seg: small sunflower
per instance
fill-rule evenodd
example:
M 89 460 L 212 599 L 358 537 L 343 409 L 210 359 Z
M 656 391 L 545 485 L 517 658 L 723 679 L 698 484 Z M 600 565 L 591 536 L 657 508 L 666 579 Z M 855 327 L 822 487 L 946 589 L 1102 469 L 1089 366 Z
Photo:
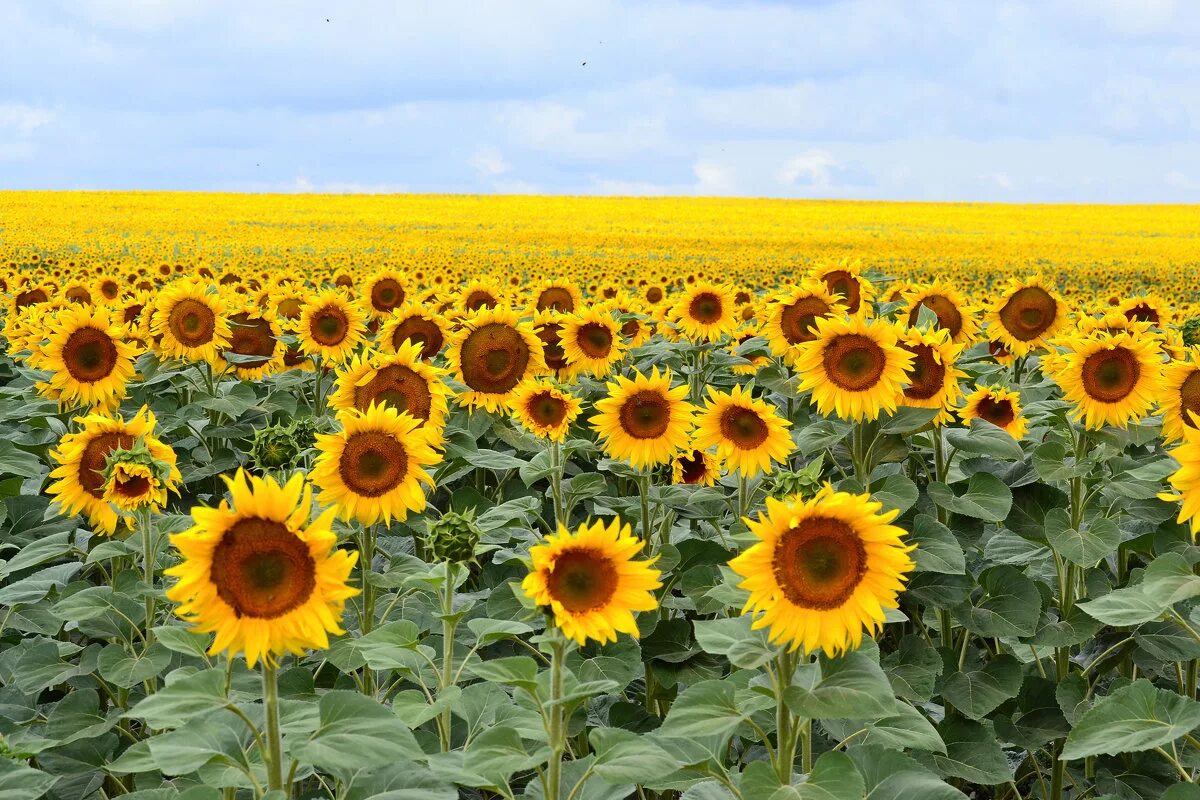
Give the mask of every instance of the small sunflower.
M 516 313 L 510 310 L 485 309 L 469 315 L 463 320 L 463 328 L 452 337 L 447 357 L 450 366 L 457 380 L 466 385 L 468 390 L 459 394 L 456 400 L 470 408 L 478 407 L 490 411 L 497 411 L 506 406 L 510 394 L 522 381 L 546 370 L 541 341 L 528 323 L 519 321 Z
M 721 466 L 719 458 L 715 455 L 699 449 L 685 449 L 676 454 L 671 460 L 672 472 L 672 482 L 676 484 L 711 486 L 719 479 Z
M 358 554 L 336 549 L 337 537 L 331 529 L 332 508 L 310 522 L 312 490 L 299 472 L 282 487 L 271 478 L 249 477 L 240 469 L 233 478 L 225 478 L 232 499 L 215 508 L 195 507 L 192 511 L 194 527 L 170 538 L 184 560 L 164 573 L 179 579 L 167 592 L 167 597 L 179 604 L 175 612 L 199 633 L 216 633 L 208 654 L 227 652 L 231 657 L 243 652 L 250 668 L 260 660 L 274 665 L 279 655 L 329 647 L 328 634 L 343 634 L 340 621 L 346 600 L 360 593 L 346 583 Z
M 336 376 L 336 387 L 329 397 L 329 406 L 337 411 L 352 409 L 364 412 L 373 404 L 388 406 L 414 417 L 434 434 L 433 438 L 438 440 L 445 425 L 450 391 L 442 379 L 444 371 L 421 360 L 421 346 L 415 342 L 405 341 L 393 355 L 367 353 L 356 356 Z
M 1166 452 L 1179 464 L 1178 469 L 1167 478 L 1174 491 L 1160 493 L 1157 497 L 1168 502 L 1182 502 L 1177 523 L 1189 523 L 1194 542 L 1200 529 L 1200 429 L 1193 427 L 1184 427 L 1181 432 L 1181 444 Z
M 533 312 L 553 310 L 568 314 L 576 312 L 582 304 L 582 295 L 580 290 L 572 281 L 551 279 L 543 282 L 534 293 Z
M 772 352 L 792 365 L 796 354 L 795 346 L 817 339 L 816 320 L 823 318 L 834 318 L 843 316 L 846 312 L 839 296 L 830 291 L 822 282 L 809 280 L 802 283 L 783 296 L 770 303 L 768 307 L 764 331 Z
M 564 317 L 559 334 L 566 360 L 572 373 L 585 372 L 597 378 L 605 377 L 622 358 L 624 349 L 618 326 L 608 313 L 595 309 L 590 309 L 577 314 L 570 314 Z
M 402 273 L 397 270 L 389 268 L 384 268 L 379 270 L 367 280 L 365 287 L 366 302 L 369 306 L 374 317 L 383 318 L 389 315 L 404 303 L 408 295 L 405 278 Z
M 318 355 L 328 362 L 340 363 L 348 359 L 358 345 L 362 342 L 365 332 L 364 314 L 357 305 L 347 300 L 343 294 L 334 288 L 324 291 L 309 299 L 302 312 L 297 327 L 301 348 L 307 355 Z
M 1067 351 L 1055 358 L 1048 369 L 1063 391 L 1065 400 L 1075 406 L 1071 415 L 1083 421 L 1087 428 L 1097 429 L 1107 425 L 1123 427 L 1148 415 L 1162 393 L 1162 363 L 1154 340 L 1147 338 L 1139 339 L 1124 332 L 1113 335 L 1100 334 L 1082 339 L 1072 339 L 1067 342 Z
M 1163 437 L 1168 442 L 1181 441 L 1184 437 L 1184 428 L 1197 428 L 1200 424 L 1200 347 L 1193 346 L 1186 349 L 1187 359 L 1170 362 L 1164 370 L 1163 386 L 1159 402 L 1163 417 Z
M 616 641 L 618 632 L 638 637 L 634 612 L 654 610 L 658 605 L 653 591 L 661 586 L 661 573 L 652 566 L 656 558 L 634 560 L 645 543 L 631 534 L 630 526 L 614 518 L 607 526 L 601 521 L 582 525 L 573 533 L 560 526 L 558 534 L 546 536 L 545 543 L 530 548 L 531 570 L 522 583 L 523 592 L 538 605 L 548 607 L 555 623 L 565 636 L 583 646 L 589 638 L 601 643 Z
M 1007 432 L 1016 440 L 1023 438 L 1027 428 L 1027 421 L 1022 415 L 1019 393 L 996 386 L 978 386 L 975 391 L 965 398 L 963 407 L 958 412 L 964 424 L 970 425 L 972 419 L 979 418 L 996 426 Z
M 649 376 L 637 371 L 633 380 L 621 376 L 607 385 L 609 396 L 595 403 L 596 415 L 592 417 L 591 424 L 604 440 L 603 447 L 610 457 L 629 461 L 635 469 L 643 469 L 668 462 L 676 452 L 688 446 L 695 408 L 686 401 L 687 385 L 671 388 L 671 370 L 660 373 L 656 367 Z
M 914 356 L 899 346 L 895 326 L 884 320 L 868 321 L 859 315 L 838 319 L 817 318 L 818 338 L 799 345 L 794 367 L 802 377 L 798 391 L 812 391 L 812 398 L 821 414 L 828 416 L 834 414 L 848 420 L 876 419 L 882 411 L 894 411 L 903 396 L 903 390 Z
M 504 295 L 503 289 L 491 281 L 474 281 L 463 287 L 458 296 L 458 305 L 460 310 L 466 312 L 477 312 L 484 309 L 496 309 L 501 306 Z
M 528 430 L 536 435 L 553 441 L 562 442 L 570 426 L 580 413 L 581 403 L 579 399 L 544 379 L 532 379 L 520 383 L 509 399 L 509 407 L 513 416 Z
M 53 373 L 47 382 L 37 384 L 41 393 L 57 400 L 64 407 L 82 407 L 106 410 L 115 409 L 126 394 L 126 385 L 135 375 L 134 360 L 137 349 L 125 340 L 124 331 L 105 306 L 74 306 L 58 313 L 49 324 L 50 333 L 47 342 L 31 360 L 31 366 Z
M 759 398 L 754 398 L 739 385 L 729 393 L 718 391 L 710 387 L 706 408 L 697 415 L 693 442 L 697 449 L 715 448 L 721 462 L 746 477 L 753 478 L 761 472 L 770 473 L 774 463 L 785 462 L 795 446 L 786 429 L 792 424 L 780 416 L 775 409 Z
M 429 361 L 440 352 L 447 339 L 447 324 L 441 316 L 415 305 L 407 305 L 395 311 L 382 323 L 378 336 L 378 341 L 383 351 L 395 353 L 406 342 L 414 342 L 421 346 L 420 356 L 424 361 Z
M 715 342 L 735 330 L 739 322 L 736 305 L 732 292 L 727 288 L 710 283 L 704 283 L 688 288 L 676 301 L 671 311 L 671 316 L 685 337 L 694 342 Z
M 908 554 L 916 546 L 904 544 L 905 531 L 891 523 L 900 512 L 894 510 L 881 514 L 882 504 L 865 495 L 835 492 L 827 485 L 811 499 L 795 498 L 783 501 L 770 496 L 766 500 L 766 513 L 745 521 L 759 541 L 728 563 L 731 569 L 745 579 L 738 585 L 751 593 L 742 612 L 756 614 L 753 629 L 769 628 L 770 641 L 793 650 L 802 647 L 808 654 L 822 649 L 829 657 L 860 646 L 864 627 L 873 632 L 879 630 L 885 621 L 885 610 L 898 608 L 898 597 L 915 565 Z
M 1067 311 L 1066 302 L 1037 275 L 1026 280 L 1011 278 L 987 316 L 990 336 L 1002 342 L 1006 349 L 1015 356 L 1023 356 L 1034 350 L 1044 347 L 1047 341 L 1067 322 Z
M 904 295 L 904 312 L 909 326 L 916 326 L 922 307 L 928 308 L 937 318 L 937 327 L 948 331 L 952 342 L 965 345 L 975 341 L 979 334 L 980 324 L 977 318 L 978 309 L 968 303 L 964 297 L 950 284 L 938 281 L 908 290 Z
M 857 314 L 861 311 L 868 311 L 877 291 L 872 282 L 863 275 L 859 264 L 844 262 L 838 265 L 815 270 L 814 277 L 825 284 L 829 292 L 840 296 L 842 304 L 850 314 Z
M 216 363 L 221 350 L 227 348 L 231 332 L 223 301 L 216 289 L 195 281 L 176 280 L 163 289 L 158 296 L 151 320 L 151 333 L 156 340 L 159 352 L 166 357 L 198 362 Z
M 108 453 L 104 473 L 104 498 L 123 513 L 131 513 L 146 508 L 156 511 L 160 510 L 166 505 L 169 491 L 177 493 L 181 479 L 172 449 L 170 460 L 159 459 L 149 448 L 144 439 L 137 439 L 131 448 L 115 448 Z
M 281 342 L 282 331 L 272 310 L 261 310 L 251 305 L 229 316 L 230 334 L 228 348 L 222 352 L 222 359 L 230 373 L 243 380 L 257 380 L 281 370 L 284 366 L 285 347 Z
M 337 506 L 339 516 L 345 520 L 355 518 L 364 525 L 372 525 L 381 520 L 388 523 L 394 518 L 404 520 L 410 511 L 419 512 L 426 507 L 426 498 L 422 484 L 434 484 L 426 468 L 441 461 L 441 457 L 431 446 L 430 432 L 425 431 L 418 420 L 387 406 L 371 405 L 366 412 L 348 410 L 337 414 L 343 429 L 336 434 L 317 434 L 315 446 L 318 452 L 311 474 L 312 480 L 321 490 L 318 502 Z
M 935 424 L 944 424 L 952 420 L 950 409 L 958 405 L 962 396 L 960 380 L 966 377 L 966 373 L 956 368 L 955 363 L 963 348 L 962 344 L 954 344 L 949 328 L 938 328 L 926 331 L 911 327 L 901 338 L 900 346 L 914 356 L 908 375 L 909 383 L 904 389 L 901 406 L 942 409 L 934 420 Z
M 1130 321 L 1146 322 L 1156 328 L 1166 329 L 1173 320 L 1172 304 L 1158 295 L 1145 295 L 1137 297 L 1128 298 L 1120 303 L 1117 310 Z

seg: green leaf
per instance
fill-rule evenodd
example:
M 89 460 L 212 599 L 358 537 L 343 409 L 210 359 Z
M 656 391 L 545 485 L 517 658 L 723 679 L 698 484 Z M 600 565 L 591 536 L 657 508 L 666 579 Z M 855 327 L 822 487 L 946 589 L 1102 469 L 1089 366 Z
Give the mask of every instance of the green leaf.
M 954 608 L 954 616 L 959 622 L 970 630 L 982 636 L 1000 638 L 1030 636 L 1036 631 L 1041 609 L 1041 596 L 1034 582 L 1013 566 L 1002 565 L 987 569 L 980 575 L 979 584 L 983 594 L 970 605 Z
M 720 680 L 710 680 L 697 683 L 684 690 L 672 705 L 659 731 L 660 736 L 668 738 L 687 738 L 730 735 L 753 713 L 771 706 L 774 702 L 769 698 L 748 690 L 738 690 L 730 683 Z
M 396 620 L 373 630 L 355 642 L 356 648 L 372 669 L 393 669 L 405 667 L 411 662 L 411 652 L 418 645 L 420 632 L 415 623 L 409 620 Z
M 706 653 L 726 656 L 732 665 L 743 669 L 755 669 L 773 658 L 778 650 L 768 642 L 766 629 L 751 630 L 753 620 L 747 614 L 735 617 L 710 620 L 698 620 L 694 622 L 694 633 L 697 642 Z
M 771 795 L 771 800 L 861 800 L 866 796 L 865 782 L 859 770 L 849 756 L 841 752 L 828 752 L 821 755 L 815 762 L 811 771 L 804 782 L 791 787 L 783 787 Z
M 1005 461 L 1020 461 L 1024 455 L 1019 443 L 1007 432 L 981 419 L 972 419 L 970 428 L 952 428 L 946 431 L 946 440 L 952 446 L 965 453 L 985 455 Z
M 895 713 L 867 724 L 867 733 L 861 744 L 880 744 L 899 749 L 911 749 L 942 753 L 946 752 L 945 744 L 932 724 L 921 712 L 907 702 L 895 700 Z
M 143 719 L 150 728 L 157 729 L 174 728 L 194 716 L 226 705 L 228 701 L 225 695 L 225 675 L 223 669 L 210 669 L 174 680 L 154 694 L 143 699 L 128 712 L 126 716 Z
M 0 800 L 35 800 L 43 796 L 59 779 L 58 777 L 6 758 L 0 758 Z
M 799 716 L 816 719 L 840 719 L 877 720 L 893 714 L 895 701 L 891 686 L 879 665 L 861 652 L 853 651 L 835 659 L 822 658 L 820 662 L 801 666 L 797 671 L 793 685 L 786 690 L 784 698 L 789 709 Z
M 1167 605 L 1156 598 L 1148 596 L 1143 590 L 1141 584 L 1114 590 L 1095 599 L 1081 602 L 1076 605 L 1089 615 L 1103 623 L 1118 626 L 1136 625 L 1159 618 L 1165 613 Z
M 183 726 L 171 732 L 152 737 L 148 740 L 150 753 L 157 769 L 168 775 L 183 775 L 193 772 L 214 759 L 223 757 L 235 762 L 241 760 L 244 741 L 249 740 L 249 734 L 242 721 L 229 714 L 224 717 L 194 718 Z
M 414 761 L 423 759 L 424 755 L 411 732 L 392 711 L 374 700 L 354 691 L 331 691 L 322 696 L 319 702 L 319 726 L 307 742 L 299 747 L 295 757 L 314 766 L 345 771 L 381 767 L 400 760 Z
M 998 478 L 987 471 L 973 474 L 968 482 L 967 490 L 962 496 L 957 496 L 950 487 L 942 483 L 931 483 L 928 487 L 929 496 L 938 505 L 956 514 L 986 521 L 999 522 L 1006 518 L 1012 505 L 1012 491 Z
M 939 770 L 945 775 L 982 785 L 996 785 L 1010 781 L 1013 776 L 1012 767 L 1004 751 L 990 730 L 981 723 L 956 717 L 944 720 L 940 727 L 940 732 L 947 748 L 946 754 L 933 754 L 932 759 Z
M 876 745 L 852 747 L 847 753 L 855 762 L 864 778 L 869 800 L 966 800 L 966 796 L 943 781 L 927 769 L 902 753 Z
M 1147 750 L 1173 742 L 1200 726 L 1200 702 L 1182 696 L 1155 686 L 1143 677 L 1097 701 L 1093 707 L 1078 720 L 1068 737 L 1061 758 L 1068 760 L 1103 754 L 1110 755 Z
M 1167 607 L 1200 594 L 1200 576 L 1195 575 L 1191 565 L 1180 553 L 1168 553 L 1157 558 L 1146 568 L 1141 586 L 1146 595 L 1160 601 Z
M 537 687 L 536 677 L 538 670 L 537 664 L 532 658 L 525 656 L 515 656 L 471 663 L 467 669 L 475 676 L 484 680 L 515 686 L 534 692 Z
M 41 462 L 37 456 L 20 449 L 10 441 L 0 439 L 0 474 L 13 475 L 24 478 L 35 478 L 42 474 L 43 470 Z
M 1073 477 L 1076 471 L 1072 465 L 1067 463 L 1069 457 L 1067 446 L 1063 443 L 1052 439 L 1039 445 L 1034 450 L 1032 456 L 1032 463 L 1040 479 L 1045 482 L 1066 481 Z
M 921 702 L 927 701 L 932 697 L 937 677 L 943 673 L 943 660 L 935 649 L 919 634 L 911 634 L 901 639 L 898 648 L 881 659 L 881 665 L 890 680 L 892 688 L 896 696 L 910 701 Z
M 1064 509 L 1054 509 L 1047 513 L 1045 522 L 1046 536 L 1050 544 L 1058 554 L 1070 562 L 1086 567 L 1091 567 L 1116 550 L 1121 540 L 1121 530 L 1114 521 L 1102 518 L 1096 520 L 1082 530 L 1076 530 L 1071 527 L 1070 513 Z
M 156 642 L 144 651 L 131 654 L 121 645 L 113 644 L 108 645 L 100 652 L 98 667 L 100 674 L 105 680 L 122 688 L 130 688 L 156 676 L 171 663 L 172 656 L 171 651 L 164 646 Z
M 1020 662 L 1010 654 L 1003 654 L 989 662 L 980 670 L 953 673 L 944 682 L 943 697 L 965 715 L 973 719 L 981 719 L 1007 700 L 1017 696 L 1022 684 L 1022 670 Z
M 629 783 L 642 784 L 649 783 L 675 771 L 680 766 L 679 762 L 649 737 L 618 728 L 595 728 L 588 735 L 596 756 L 592 769 L 600 779 L 613 784 Z
M 916 570 L 920 572 L 934 572 L 952 574 L 964 574 L 966 565 L 964 552 L 957 539 L 951 531 L 934 517 L 927 514 L 919 514 L 914 518 L 912 534 L 908 542 L 917 545 L 917 549 L 911 554 L 916 564 Z
M 9 606 L 33 603 L 44 599 L 52 590 L 61 589 L 83 566 L 79 561 L 47 567 L 12 583 L 0 589 L 0 605 Z
M 106 716 L 99 712 L 99 698 L 95 689 L 78 689 L 67 694 L 54 708 L 47 718 L 46 735 L 61 745 L 78 740 L 98 737 L 110 730 L 116 723 L 120 716 L 119 711 Z
M 885 510 L 898 510 L 902 515 L 918 501 L 919 491 L 915 483 L 904 474 L 896 473 L 886 477 L 880 486 L 872 491 L 873 498 L 883 504 Z
M 8 575 L 26 570 L 62 556 L 71 550 L 70 536 L 69 532 L 60 532 L 36 540 L 25 546 L 9 560 L 0 564 L 0 579 L 6 578 Z
M 484 645 L 525 634 L 533 630 L 528 624 L 513 620 L 503 620 L 480 618 L 476 618 L 467 621 L 467 626 L 475 635 L 479 644 Z

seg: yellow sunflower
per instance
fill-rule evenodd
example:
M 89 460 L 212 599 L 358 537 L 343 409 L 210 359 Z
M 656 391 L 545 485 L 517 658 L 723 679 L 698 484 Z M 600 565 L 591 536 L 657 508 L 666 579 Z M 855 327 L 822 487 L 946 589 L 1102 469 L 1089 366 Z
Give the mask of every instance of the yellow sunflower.
M 230 331 L 224 304 L 215 288 L 191 280 L 176 280 L 160 291 L 151 320 L 151 333 L 156 340 L 159 352 L 165 357 L 198 362 L 216 363 L 220 352 L 228 346 Z
M 48 381 L 37 385 L 39 392 L 58 401 L 64 407 L 81 407 L 114 410 L 126 394 L 127 382 L 135 376 L 134 360 L 137 349 L 125 340 L 123 329 L 105 306 L 73 306 L 56 314 L 50 322 L 48 340 L 30 360 L 32 366 L 53 373 Z
M 423 429 L 417 419 L 390 407 L 371 405 L 367 411 L 347 410 L 337 414 L 343 430 L 333 434 L 317 434 L 315 446 L 318 452 L 311 474 L 311 481 L 321 489 L 319 502 L 337 506 L 340 517 L 345 520 L 355 518 L 364 525 L 372 525 L 381 520 L 389 524 L 392 518 L 403 520 L 410 511 L 419 512 L 426 507 L 426 498 L 422 484 L 434 484 L 426 468 L 441 461 L 441 456 L 431 446 L 431 433 Z
M 553 441 L 562 442 L 570 426 L 580 413 L 581 403 L 579 399 L 544 379 L 531 379 L 518 385 L 509 399 L 509 407 L 512 414 L 525 428 L 536 435 Z
M 457 395 L 458 402 L 470 408 L 483 408 L 489 411 L 497 411 L 506 406 L 511 392 L 523 381 L 546 370 L 542 344 L 530 324 L 518 320 L 516 313 L 510 310 L 485 309 L 464 317 L 462 329 L 453 335 L 447 355 L 448 362 L 457 380 L 466 385 L 468 390 Z
M 787 430 L 791 423 L 779 415 L 775 409 L 760 398 L 754 398 L 738 384 L 728 393 L 709 388 L 709 398 L 704 409 L 697 416 L 693 442 L 696 449 L 714 448 L 721 462 L 746 477 L 753 478 L 761 472 L 771 473 L 773 462 L 785 462 L 795 446 Z
M 1048 340 L 1066 323 L 1068 312 L 1065 301 L 1038 275 L 1025 280 L 1011 278 L 987 316 L 989 336 L 1002 342 L 1008 352 L 1016 356 L 1023 356 L 1034 350 L 1044 347 Z
M 559 335 L 565 358 L 572 373 L 585 372 L 597 378 L 605 377 L 622 358 L 624 347 L 618 326 L 609 313 L 596 309 L 591 309 L 575 314 L 569 314 L 563 318 Z
M 672 459 L 672 482 L 676 484 L 711 486 L 719 479 L 721 466 L 719 458 L 715 455 L 699 449 L 685 449 L 676 454 Z
M 661 373 L 655 368 L 649 376 L 636 371 L 633 380 L 621 376 L 607 384 L 608 396 L 594 404 L 597 414 L 589 422 L 604 440 L 603 448 L 610 457 L 627 461 L 638 470 L 669 462 L 675 453 L 689 445 L 689 437 L 693 424 L 694 407 L 686 401 L 687 385 L 671 388 L 671 371 Z
M 405 278 L 402 273 L 397 270 L 389 268 L 384 268 L 375 272 L 367 281 L 365 287 L 366 300 L 374 317 L 381 318 L 388 316 L 396 309 L 403 305 L 408 295 Z
M 1197 428 L 1200 424 L 1200 347 L 1193 346 L 1186 350 L 1187 359 L 1170 362 L 1164 370 L 1163 387 L 1158 403 L 1163 416 L 1163 437 L 1168 442 L 1181 441 L 1184 437 L 1184 428 Z
M 548 607 L 561 633 L 583 646 L 589 638 L 601 643 L 616 641 L 618 632 L 638 637 L 634 612 L 654 610 L 658 605 L 653 591 L 661 586 L 659 571 L 652 566 L 656 558 L 634 560 L 645 544 L 631 533 L 630 526 L 615 518 L 606 526 L 602 521 L 582 525 L 573 533 L 560 526 L 558 534 L 546 536 L 545 543 L 530 548 L 531 570 L 522 583 L 524 594 L 540 606 Z
M 415 418 L 432 433 L 431 441 L 440 440 L 448 410 L 447 399 L 450 391 L 442 379 L 444 371 L 421 360 L 421 345 L 406 340 L 394 354 L 365 353 L 354 357 L 350 363 L 337 373 L 335 390 L 329 396 L 329 406 L 337 411 L 352 409 L 365 412 L 372 404 L 388 406 Z
M 244 309 L 229 316 L 230 332 L 229 345 L 222 353 L 222 360 L 230 373 L 243 380 L 256 380 L 282 370 L 284 366 L 285 347 L 280 340 L 282 333 L 274 311 L 269 309 L 263 310 L 248 304 Z
M 970 425 L 972 419 L 979 418 L 996 426 L 1007 432 L 1015 439 L 1022 439 L 1027 429 L 1027 421 L 1022 415 L 1019 393 L 996 386 L 978 386 L 975 391 L 965 398 L 963 407 L 958 412 L 964 424 Z
M 1178 469 L 1167 479 L 1174 491 L 1160 493 L 1157 497 L 1168 502 L 1182 502 L 1181 508 L 1177 519 L 1178 523 L 1189 523 L 1194 542 L 1200 529 L 1200 429 L 1188 426 L 1181 429 L 1182 443 L 1167 452 L 1179 465 Z
M 243 652 L 250 668 L 260 659 L 273 665 L 279 655 L 329 647 L 328 634 L 343 634 L 340 622 L 346 600 L 360 592 L 346 583 L 358 554 L 336 549 L 337 537 L 331 529 L 332 508 L 310 522 L 312 490 L 298 473 L 282 487 L 271 478 L 249 477 L 241 470 L 232 478 L 225 478 L 233 502 L 223 501 L 218 508 L 195 507 L 192 511 L 194 527 L 170 538 L 184 560 L 164 573 L 179 579 L 165 594 L 178 605 L 176 613 L 199 633 L 216 633 L 208 654 L 227 652 L 232 657 Z
M 474 281 L 464 286 L 459 293 L 458 300 L 459 310 L 467 312 L 477 312 L 484 309 L 493 309 L 501 307 L 504 296 L 504 292 L 499 286 L 490 281 Z
M 814 270 L 814 277 L 825 284 L 829 292 L 840 296 L 842 304 L 850 314 L 868 311 L 876 293 L 874 285 L 862 273 L 859 263 L 844 262 L 838 265 Z
M 173 451 L 170 461 L 157 458 L 151 451 L 144 440 L 139 439 L 129 448 L 115 448 L 108 453 L 104 473 L 104 499 L 122 512 L 130 513 L 146 507 L 156 511 L 166 506 L 169 491 L 177 493 L 181 475 L 177 469 Z
M 1125 299 L 1118 307 L 1118 311 L 1130 321 L 1146 322 L 1156 328 L 1165 329 L 1173 320 L 1173 314 L 1171 304 L 1160 296 L 1152 294 Z
M 764 332 L 773 354 L 784 359 L 790 364 L 794 363 L 796 352 L 795 346 L 817 339 L 816 319 L 842 317 L 847 312 L 839 296 L 830 292 L 823 282 L 809 280 L 801 283 L 786 294 L 770 303 L 767 311 Z
M 829 657 L 860 646 L 864 627 L 874 632 L 885 622 L 885 610 L 898 608 L 898 597 L 915 565 L 908 554 L 916 546 L 904 544 L 905 531 L 891 524 L 899 511 L 881 513 L 882 505 L 868 496 L 837 492 L 827 485 L 808 501 L 798 497 L 784 502 L 771 496 L 766 499 L 766 513 L 745 521 L 759 541 L 728 563 L 731 569 L 745 579 L 738 585 L 751 593 L 742 612 L 755 614 L 753 629 L 769 628 L 770 642 L 795 650 L 802 647 L 808 654 L 822 649 Z
M 334 363 L 340 363 L 348 359 L 358 345 L 362 342 L 366 330 L 363 311 L 336 289 L 329 289 L 311 297 L 304 307 L 297 326 L 301 349 L 308 355 L 320 355 L 324 360 Z
M 932 283 L 913 288 L 904 294 L 904 312 L 909 326 L 916 326 L 922 307 L 928 308 L 937 318 L 937 327 L 948 331 L 952 342 L 965 345 L 975 341 L 979 334 L 980 324 L 976 316 L 979 310 L 972 305 L 952 286 L 939 280 Z
M 835 415 L 847 420 L 877 419 L 881 411 L 894 411 L 903 396 L 902 390 L 907 381 L 906 373 L 911 369 L 913 355 L 899 346 L 895 327 L 885 320 L 868 321 L 861 316 L 829 319 L 817 318 L 817 339 L 797 345 L 795 368 L 802 378 L 797 391 L 811 391 L 813 401 L 822 415 Z
M 681 295 L 672 308 L 670 316 L 685 337 L 694 342 L 713 342 L 736 330 L 739 320 L 733 293 L 725 287 L 710 283 L 704 283 L 690 287 Z
M 406 305 L 395 311 L 381 325 L 378 336 L 379 346 L 386 352 L 395 353 L 406 342 L 414 342 L 421 346 L 420 357 L 427 362 L 440 353 L 447 338 L 447 326 L 445 320 L 438 314 L 428 311 L 417 305 Z
M 533 311 L 553 310 L 565 313 L 573 313 L 579 309 L 582 303 L 582 295 L 580 290 L 572 281 L 552 279 L 543 282 L 534 292 Z
M 1139 339 L 1126 333 L 1100 334 L 1082 339 L 1067 340 L 1067 351 L 1054 359 L 1048 369 L 1063 391 L 1065 400 L 1075 406 L 1071 416 L 1082 421 L 1087 428 L 1096 429 L 1109 425 L 1123 427 L 1148 415 L 1162 393 L 1162 361 L 1153 339 Z
M 939 425 L 952 421 L 950 409 L 958 405 L 962 396 L 960 380 L 966 377 L 966 373 L 956 368 L 955 364 L 964 346 L 954 343 L 949 329 L 940 327 L 929 331 L 911 327 L 901 338 L 900 346 L 913 355 L 913 362 L 908 374 L 909 384 L 904 388 L 901 402 L 903 406 L 942 409 L 933 422 Z

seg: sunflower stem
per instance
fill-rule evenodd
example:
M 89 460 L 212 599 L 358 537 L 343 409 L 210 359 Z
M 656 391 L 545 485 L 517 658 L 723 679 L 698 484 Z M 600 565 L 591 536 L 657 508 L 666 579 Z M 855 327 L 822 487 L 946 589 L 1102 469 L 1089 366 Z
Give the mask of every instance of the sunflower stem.
M 442 593 L 442 623 L 443 649 L 439 691 L 439 699 L 443 699 L 444 695 L 451 686 L 455 685 L 454 645 L 457 620 L 453 615 L 455 584 L 457 573 L 457 566 L 454 562 L 446 561 L 446 578 Z M 448 702 L 441 712 L 440 727 L 442 751 L 447 752 L 452 748 L 452 716 L 450 704 Z
M 566 645 L 561 633 L 556 630 L 550 642 L 551 653 L 550 678 L 550 696 L 545 723 L 551 750 L 545 778 L 544 796 L 546 800 L 559 800 L 560 792 L 562 759 L 566 748 L 566 729 L 562 699 L 564 692 L 564 668 Z
M 376 538 L 374 526 L 364 526 L 360 539 L 360 564 L 362 579 L 362 614 L 360 620 L 360 630 L 363 637 L 373 630 L 375 611 L 375 587 L 370 579 L 375 553 Z M 374 670 L 366 664 L 363 669 L 363 694 L 374 697 L 376 687 Z
M 738 476 L 738 494 L 737 498 L 738 504 L 738 520 L 745 518 L 749 513 L 750 509 L 750 503 L 749 480 L 740 470 Z
M 790 685 L 796 666 L 794 655 L 785 648 L 778 653 L 775 660 L 776 667 L 774 684 L 776 707 L 776 732 L 775 769 L 778 780 L 784 785 L 791 785 L 791 780 L 797 742 L 803 735 L 797 720 L 788 708 L 785 701 L 785 694 Z
M 562 489 L 565 467 L 562 457 L 561 444 L 557 441 L 551 441 L 549 449 L 549 456 L 551 468 L 550 477 L 550 483 L 554 508 L 554 530 L 567 525 L 566 514 Z
M 136 518 L 141 531 L 143 547 L 143 573 L 146 586 L 145 607 L 145 617 L 146 621 L 145 642 L 148 649 L 153 642 L 153 625 L 156 609 L 155 577 L 156 563 L 156 548 L 155 533 L 152 520 L 153 514 L 152 510 L 147 506 L 139 511 Z
M 653 531 L 651 522 L 649 496 L 651 480 L 650 472 L 644 472 L 638 476 L 638 484 L 641 510 L 642 538 L 649 545 Z M 665 542 L 667 534 L 663 535 L 664 541 L 659 543 L 658 551 Z
M 264 754 L 266 762 L 269 790 L 284 790 L 282 741 L 281 736 L 278 692 L 277 667 L 267 657 L 262 664 L 263 691 L 266 725 L 266 734 L 268 753 Z

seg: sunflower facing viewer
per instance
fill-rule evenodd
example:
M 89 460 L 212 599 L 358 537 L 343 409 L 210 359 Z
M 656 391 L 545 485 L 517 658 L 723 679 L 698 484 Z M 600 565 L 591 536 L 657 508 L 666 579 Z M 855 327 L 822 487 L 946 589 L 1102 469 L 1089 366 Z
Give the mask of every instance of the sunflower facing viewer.
M 618 377 L 616 382 L 606 384 L 610 395 L 594 404 L 598 413 L 591 418 L 591 424 L 604 439 L 603 447 L 611 457 L 629 461 L 634 468 L 642 469 L 669 462 L 676 452 L 688 446 L 693 421 L 694 407 L 686 401 L 687 385 L 671 388 L 671 374 L 670 370 L 660 373 L 656 367 L 649 376 L 636 371 L 634 379 Z
M 1155 341 L 1148 337 L 1139 339 L 1127 333 L 1112 335 L 1100 334 L 1085 339 L 1069 341 L 1067 352 L 1054 359 L 1053 376 L 1062 388 L 1065 400 L 1075 405 L 1072 416 L 1083 421 L 1086 427 L 1096 429 L 1109 425 L 1123 427 L 1146 416 L 1162 393 L 1162 365 Z
M 785 461 L 795 446 L 787 430 L 791 423 L 779 416 L 776 410 L 761 399 L 754 398 L 738 384 L 730 393 L 717 391 L 710 387 L 707 407 L 696 417 L 697 428 L 693 438 L 697 449 L 716 448 L 717 456 L 728 467 L 741 473 L 744 477 L 751 478 L 762 472 L 771 473 L 773 463 Z
M 882 411 L 894 411 L 899 403 L 914 356 L 898 345 L 896 330 L 891 323 L 881 320 L 868 321 L 858 315 L 839 319 L 818 318 L 815 323 L 818 338 L 798 345 L 795 367 L 802 377 L 798 391 L 812 391 L 812 398 L 822 415 L 835 415 L 850 421 L 875 420 Z

